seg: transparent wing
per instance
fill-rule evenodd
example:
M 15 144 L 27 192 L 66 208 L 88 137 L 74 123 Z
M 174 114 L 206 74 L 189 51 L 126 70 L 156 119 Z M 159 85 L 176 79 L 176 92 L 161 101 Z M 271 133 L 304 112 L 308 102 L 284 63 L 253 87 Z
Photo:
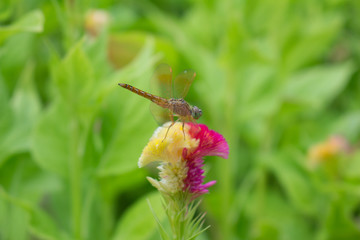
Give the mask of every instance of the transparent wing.
M 172 70 L 170 66 L 166 64 L 160 64 L 156 69 L 154 74 L 151 80 L 151 93 L 167 99 L 171 98 L 173 96 L 172 91 Z
M 154 103 L 151 103 L 150 106 L 150 111 L 152 114 L 155 120 L 159 125 L 163 125 L 166 122 L 171 121 L 170 112 L 168 109 L 164 108 L 163 108 L 159 106 Z
M 194 79 L 196 75 L 196 73 L 192 70 L 186 70 L 178 75 L 175 79 L 173 89 L 174 87 L 174 92 L 173 96 L 176 98 L 185 98 Z

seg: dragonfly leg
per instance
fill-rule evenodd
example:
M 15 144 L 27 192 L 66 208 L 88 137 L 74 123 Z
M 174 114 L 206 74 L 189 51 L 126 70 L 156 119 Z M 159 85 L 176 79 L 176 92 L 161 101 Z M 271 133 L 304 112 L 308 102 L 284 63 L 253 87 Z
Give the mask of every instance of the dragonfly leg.
M 175 121 L 181 121 L 182 123 L 182 129 L 184 137 L 184 141 L 185 139 L 185 125 L 186 119 L 184 118 L 180 118 L 180 117 Z
M 162 142 L 165 140 L 170 129 L 175 123 L 173 120 L 170 126 L 169 126 L 166 132 L 164 139 L 163 138 Z
M 184 126 L 185 122 L 183 120 L 182 125 L 182 127 L 184 138 L 185 141 L 185 135 Z
M 169 111 L 169 116 L 172 123 L 174 123 L 174 116 L 170 110 Z
M 164 140 L 163 138 L 162 142 L 165 140 L 170 129 L 175 123 L 177 121 L 174 121 L 174 119 L 173 115 L 169 110 L 169 115 L 172 123 L 171 124 L 168 128 L 165 135 Z

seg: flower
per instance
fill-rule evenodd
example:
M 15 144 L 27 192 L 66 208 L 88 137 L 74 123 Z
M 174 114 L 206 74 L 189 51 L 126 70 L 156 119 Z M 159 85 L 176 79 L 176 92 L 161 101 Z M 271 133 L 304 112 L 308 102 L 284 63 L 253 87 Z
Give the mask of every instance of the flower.
M 217 156 L 227 159 L 229 152 L 229 148 L 227 143 L 223 136 L 202 124 L 186 123 L 185 124 L 177 122 L 172 126 L 170 121 L 157 129 L 144 149 L 138 163 L 140 168 L 153 162 L 160 162 L 159 171 L 160 181 L 148 177 L 149 182 L 160 191 L 169 194 L 175 194 L 181 192 L 188 192 L 195 198 L 203 194 L 208 192 L 208 187 L 214 185 L 216 181 L 211 181 L 203 185 L 204 173 L 203 169 L 204 163 L 203 157 L 208 156 Z
M 340 136 L 332 136 L 325 141 L 321 143 L 319 143 L 311 147 L 309 151 L 309 157 L 311 165 L 314 166 L 318 165 L 320 163 L 328 161 L 339 156 L 339 155 L 349 153 L 351 150 L 350 144 L 348 142 L 344 137 Z
M 100 33 L 109 23 L 110 18 L 108 13 L 106 11 L 98 9 L 88 11 L 85 17 L 85 29 L 90 36 L 95 37 L 99 35 Z

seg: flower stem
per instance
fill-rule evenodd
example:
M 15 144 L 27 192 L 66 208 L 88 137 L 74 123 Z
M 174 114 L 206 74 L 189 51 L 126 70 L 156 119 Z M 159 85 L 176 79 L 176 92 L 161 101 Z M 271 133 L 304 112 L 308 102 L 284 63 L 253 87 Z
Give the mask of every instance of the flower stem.
M 195 201 L 190 199 L 189 194 L 183 192 L 177 194 L 174 196 L 164 196 L 165 208 L 166 212 L 171 228 L 172 234 L 168 234 L 172 237 L 169 239 L 175 240 L 194 239 L 209 227 L 203 227 L 203 225 L 205 214 L 202 214 L 196 217 L 196 211 L 201 201 Z
M 75 239 L 81 239 L 81 188 L 80 183 L 81 159 L 78 154 L 79 138 L 79 129 L 77 119 L 73 118 L 70 126 L 71 130 L 71 139 L 70 143 L 71 155 L 69 159 L 69 173 L 71 193 L 71 200 L 72 220 L 73 230 Z

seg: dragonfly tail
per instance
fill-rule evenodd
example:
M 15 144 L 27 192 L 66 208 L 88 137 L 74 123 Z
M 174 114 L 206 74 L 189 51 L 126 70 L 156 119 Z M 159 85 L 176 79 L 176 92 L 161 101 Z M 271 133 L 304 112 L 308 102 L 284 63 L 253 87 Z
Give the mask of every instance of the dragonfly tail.
M 130 85 L 129 84 L 119 83 L 118 85 L 132 92 L 149 100 L 162 107 L 167 107 L 167 100 L 158 96 L 156 96 L 152 94 L 148 93 Z

